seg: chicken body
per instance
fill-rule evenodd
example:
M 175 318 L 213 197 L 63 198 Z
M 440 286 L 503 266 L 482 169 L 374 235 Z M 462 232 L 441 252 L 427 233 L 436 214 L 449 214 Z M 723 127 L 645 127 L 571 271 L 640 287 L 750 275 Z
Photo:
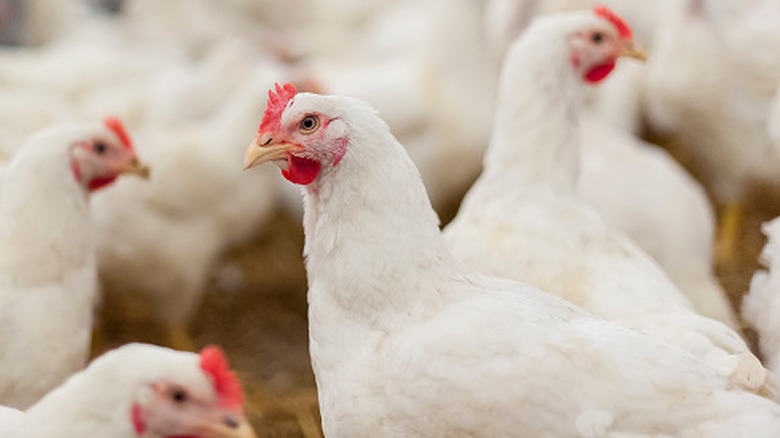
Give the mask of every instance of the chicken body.
M 466 196 L 456 217 L 444 230 L 445 240 L 455 255 L 477 271 L 524 281 L 585 308 L 602 317 L 636 329 L 658 339 L 672 343 L 707 361 L 727 375 L 733 375 L 736 384 L 755 389 L 763 384 L 765 371 L 736 332 L 721 322 L 699 315 L 689 301 L 650 258 L 626 237 L 607 226 L 596 212 L 579 199 L 576 189 L 579 164 L 578 137 L 578 107 L 585 82 L 570 62 L 568 34 L 582 34 L 595 23 L 583 19 L 591 13 L 573 13 L 537 20 L 513 46 L 506 58 L 493 136 L 484 163 L 485 170 Z
M 422 181 L 410 158 L 369 106 L 353 99 L 303 93 L 291 96 L 287 87 L 266 116 L 245 160 L 247 168 L 272 159 L 286 170 L 286 177 L 303 185 L 305 252 L 309 286 L 310 347 L 326 437 L 379 436 L 517 436 L 519 430 L 527 436 L 634 436 L 667 434 L 682 437 L 774 436 L 780 425 L 780 406 L 747 392 L 726 389 L 728 379 L 688 353 L 611 322 L 601 320 L 563 300 L 517 282 L 482 276 L 467 270 L 446 249 Z
M 250 40 L 255 33 L 241 33 L 227 38 L 214 30 L 229 28 L 236 12 L 219 10 L 221 2 L 202 1 L 166 2 L 141 1 L 128 3 L 127 14 L 110 20 L 105 17 L 86 17 L 73 30 L 45 47 L 0 54 L 5 62 L 0 67 L 0 78 L 9 101 L 1 106 L 0 140 L 12 141 L 45 124 L 82 115 L 102 114 L 110 109 L 128 120 L 141 148 L 155 169 L 149 184 L 121 180 L 113 190 L 95 195 L 90 207 L 95 222 L 100 280 L 109 296 L 107 313 L 119 319 L 152 320 L 166 330 L 170 342 L 183 349 L 191 348 L 185 331 L 202 295 L 212 267 L 227 247 L 250 239 L 276 207 L 277 179 L 258 173 L 248 176 L 232 165 L 241 155 L 244 144 L 243 137 L 235 137 L 253 126 L 269 83 L 292 74 L 277 60 L 261 52 Z M 233 23 L 243 31 L 247 22 L 239 20 Z
M 622 133 L 593 117 L 583 117 L 580 127 L 582 154 L 577 191 L 581 198 L 596 209 L 608 226 L 621 231 L 653 257 L 700 313 L 719 320 L 736 329 L 740 326 L 730 302 L 715 276 L 712 267 L 713 240 L 715 223 L 713 210 L 702 187 L 666 152 L 657 146 L 645 143 L 628 134 Z
M 195 353 L 181 352 L 144 344 L 129 344 L 97 358 L 83 371 L 70 378 L 63 385 L 52 391 L 24 413 L 8 412 L 15 424 L 0 434 L 4 438 L 52 438 L 60 436 L 91 438 L 105 437 L 130 438 L 141 436 L 152 438 L 163 438 L 171 436 L 208 436 L 216 438 L 255 438 L 242 413 L 242 406 L 221 406 L 220 381 L 203 366 L 203 356 Z M 172 401 L 174 390 L 185 395 L 178 397 L 179 402 Z M 151 414 L 147 409 L 153 406 L 158 410 Z M 223 421 L 230 416 L 232 426 Z
M 680 2 L 659 28 L 652 57 L 649 61 L 645 96 L 648 100 L 648 113 L 651 126 L 670 135 L 704 180 L 709 182 L 713 196 L 720 204 L 740 204 L 758 182 L 778 184 L 776 167 L 780 161 L 780 152 L 767 135 L 768 114 L 780 83 L 780 29 L 776 24 L 780 16 L 780 6 L 777 2 L 760 0 L 755 2 L 717 1 Z
M 105 126 L 88 124 L 52 128 L 33 137 L 19 151 L 4 173 L 0 198 L 0 315 L 0 364 L 4 372 L 0 383 L 0 403 L 19 408 L 26 408 L 85 364 L 89 354 L 93 307 L 97 299 L 98 288 L 92 224 L 90 219 L 87 182 L 77 181 L 79 173 L 78 145 L 97 139 L 105 149 L 108 141 L 119 142 L 117 135 Z M 108 165 L 118 170 L 120 164 L 112 162 Z M 131 157 L 135 157 L 134 151 L 125 151 Z
M 756 272 L 751 280 L 749 293 L 743 297 L 742 315 L 747 323 L 755 329 L 758 335 L 761 354 L 768 368 L 777 376 L 780 371 L 780 277 L 778 277 L 780 258 L 780 249 L 778 245 L 780 241 L 780 221 L 776 219 L 763 225 L 763 233 L 768 237 L 768 241 L 761 255 L 761 260 L 767 269 Z
M 230 95 L 226 106 L 207 123 L 200 126 L 186 125 L 180 128 L 149 129 L 138 136 L 147 147 L 149 160 L 156 172 L 147 186 L 126 180 L 114 190 L 96 197 L 92 208 L 98 233 L 98 256 L 101 280 L 114 301 L 126 309 L 135 309 L 159 322 L 168 332 L 170 342 L 178 343 L 202 298 L 210 270 L 221 253 L 228 247 L 251 237 L 274 210 L 278 183 L 271 170 L 248 176 L 232 165 L 241 157 L 244 141 L 236 135 L 252 128 L 269 83 L 279 72 L 270 65 L 259 64 L 255 78 Z
M 609 226 L 620 230 L 654 258 L 701 313 L 724 322 L 734 328 L 739 328 L 734 311 L 712 270 L 712 243 L 714 235 L 714 213 L 703 190 L 676 161 L 657 147 L 640 141 L 619 131 L 638 131 L 646 68 L 638 64 L 626 64 L 610 74 L 599 87 L 590 87 L 585 93 L 588 117 L 581 122 L 581 164 L 578 187 L 582 199 L 595 208 Z M 490 47 L 497 57 L 503 57 L 509 45 L 526 26 L 534 14 L 558 12 L 571 9 L 588 9 L 598 2 L 587 0 L 511 1 L 495 0 L 487 3 L 484 29 Z M 650 3 L 615 1 L 606 3 L 636 26 L 636 40 L 641 44 L 650 44 L 656 36 L 654 30 L 669 8 L 664 1 Z M 676 219 L 670 220 L 670 211 Z

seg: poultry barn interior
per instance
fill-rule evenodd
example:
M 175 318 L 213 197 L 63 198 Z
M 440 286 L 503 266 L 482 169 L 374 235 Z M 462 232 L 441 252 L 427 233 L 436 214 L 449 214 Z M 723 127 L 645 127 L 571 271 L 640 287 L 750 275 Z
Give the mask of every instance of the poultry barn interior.
M 634 42 L 646 50 L 646 62 L 622 58 L 609 78 L 585 91 L 581 139 L 586 142 L 628 141 L 669 166 L 678 166 L 673 178 L 622 158 L 603 161 L 583 145 L 582 197 L 596 206 L 611 227 L 620 229 L 654 257 L 665 250 L 672 255 L 658 263 L 682 290 L 673 268 L 687 264 L 685 249 L 653 248 L 668 241 L 693 242 L 693 231 L 704 236 L 697 244 L 726 297 L 731 324 L 760 358 L 758 335 L 739 312 L 755 272 L 769 268 L 772 259 L 760 257 L 767 240 L 761 225 L 780 215 L 780 2 L 771 0 L 269 0 L 0 0 L 0 176 L 28 138 L 49 126 L 115 116 L 123 122 L 139 158 L 150 166 L 149 180 L 127 176 L 89 196 L 89 202 L 100 291 L 95 310 L 90 359 L 130 342 L 144 342 L 197 352 L 207 345 L 221 345 L 243 386 L 246 414 L 258 437 L 323 437 L 316 384 L 310 360 L 302 202 L 298 187 L 283 180 L 271 163 L 244 171 L 244 152 L 257 132 L 273 84 L 293 83 L 298 91 L 356 97 L 372 105 L 415 162 L 443 228 L 458 214 L 462 199 L 482 171 L 482 159 L 494 129 L 494 112 L 503 101 L 499 85 L 505 53 L 537 17 L 606 5 L 632 27 Z M 702 222 L 695 222 L 687 202 L 673 181 L 701 199 Z M 652 227 L 658 223 L 675 229 L 662 237 Z

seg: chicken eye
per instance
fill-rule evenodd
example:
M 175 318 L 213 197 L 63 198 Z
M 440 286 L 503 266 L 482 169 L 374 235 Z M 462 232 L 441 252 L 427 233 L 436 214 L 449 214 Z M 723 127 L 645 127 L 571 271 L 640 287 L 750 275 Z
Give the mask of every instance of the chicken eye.
M 170 395 L 171 399 L 175 402 L 180 404 L 186 402 L 188 399 L 188 394 L 183 389 L 179 388 L 175 388 L 171 390 Z
M 101 154 L 105 153 L 107 149 L 106 145 L 102 142 L 97 142 L 93 145 L 93 149 L 96 153 Z
M 594 43 L 598 44 L 602 42 L 604 38 L 604 35 L 600 32 L 596 32 L 591 35 L 591 39 Z
M 317 117 L 313 115 L 310 115 L 303 118 L 299 124 L 299 131 L 303 134 L 308 134 L 312 133 L 318 129 L 319 125 L 319 121 Z

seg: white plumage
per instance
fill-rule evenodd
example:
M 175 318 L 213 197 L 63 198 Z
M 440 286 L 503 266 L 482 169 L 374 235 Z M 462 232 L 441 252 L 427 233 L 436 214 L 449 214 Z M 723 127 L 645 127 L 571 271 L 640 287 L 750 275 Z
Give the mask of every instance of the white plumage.
M 277 179 L 270 177 L 272 171 L 247 176 L 232 164 L 241 157 L 244 133 L 252 129 L 269 85 L 280 78 L 294 76 L 281 62 L 265 54 L 251 40 L 252 32 L 229 38 L 214 34 L 207 19 L 212 14 L 216 25 L 228 28 L 237 11 L 220 11 L 218 2 L 201 0 L 193 2 L 132 2 L 126 15 L 112 19 L 89 16 L 71 31 L 42 49 L 3 53 L 0 77 L 7 102 L 0 106 L 0 140 L 12 141 L 41 126 L 83 115 L 117 113 L 127 120 L 154 169 L 149 185 L 132 181 L 120 182 L 115 190 L 97 195 L 91 207 L 95 218 L 100 276 L 114 304 L 126 311 L 115 316 L 150 317 L 169 329 L 170 341 L 188 348 L 185 329 L 201 298 L 211 268 L 224 249 L 251 238 L 277 206 Z M 182 21 L 181 16 L 197 18 Z M 239 19 L 236 26 L 248 24 Z
M 471 267 L 485 273 L 517 279 L 539 287 L 606 318 L 676 345 L 704 359 L 727 375 L 732 375 L 735 384 L 756 389 L 763 384 L 765 371 L 736 332 L 718 321 L 699 315 L 688 300 L 650 258 L 627 238 L 606 226 L 597 213 L 579 199 L 576 190 L 578 167 L 578 105 L 584 84 L 579 71 L 569 63 L 577 48 L 566 35 L 585 35 L 593 29 L 607 33 L 612 25 L 590 13 L 570 13 L 536 20 L 510 50 L 503 71 L 493 136 L 484 163 L 484 172 L 466 196 L 456 217 L 445 229 L 445 238 L 450 249 Z
M 761 255 L 761 262 L 766 268 L 755 273 L 751 281 L 749 293 L 743 297 L 742 308 L 742 314 L 746 322 L 754 328 L 758 334 L 760 352 L 767 366 L 775 376 L 780 376 L 780 264 L 780 247 L 780 220 L 776 219 L 764 224 L 762 229 L 768 240 Z
M 277 115 L 266 113 L 260 132 L 246 154 L 247 167 L 275 159 L 293 181 L 310 181 L 303 190 L 306 264 L 309 282 L 310 347 L 326 437 L 381 436 L 584 436 L 773 437 L 780 426 L 780 408 L 771 401 L 746 392 L 726 389 L 727 379 L 692 355 L 610 322 L 600 320 L 567 302 L 520 283 L 477 275 L 465 270 L 445 249 L 438 225 L 415 166 L 384 124 L 367 105 L 352 99 L 303 93 L 288 97 L 286 88 L 275 106 Z
M 204 366 L 204 354 L 182 352 L 145 344 L 129 344 L 105 354 L 92 362 L 85 370 L 71 377 L 64 384 L 47 395 L 23 414 L 0 408 L 0 421 L 6 415 L 14 421 L 15 425 L 0 425 L 3 438 L 53 438 L 62 436 L 88 438 L 134 438 L 138 437 L 161 438 L 172 436 L 208 436 L 216 438 L 255 438 L 241 411 L 243 406 L 225 406 L 220 403 L 225 380 L 216 381 L 228 371 L 214 371 L 213 366 Z M 173 398 L 175 391 L 184 394 L 184 399 L 179 401 Z M 229 417 L 234 427 L 225 421 Z
M 649 59 L 645 96 L 648 101 L 648 115 L 653 128 L 673 136 L 702 174 L 718 202 L 733 204 L 742 202 L 756 182 L 778 183 L 776 168 L 780 160 L 780 150 L 770 142 L 767 133 L 767 119 L 770 106 L 780 83 L 780 28 L 776 25 L 780 17 L 780 5 L 775 1 L 699 1 L 677 2 L 668 18 L 660 23 L 653 50 L 654 56 Z
M 138 138 L 154 170 L 150 183 L 142 186 L 135 181 L 125 181 L 114 190 L 96 197 L 92 207 L 98 235 L 98 258 L 101 280 L 114 300 L 132 309 L 134 300 L 151 304 L 152 317 L 167 329 L 171 342 L 186 348 L 185 330 L 200 303 L 210 271 L 218 257 L 230 246 L 248 239 L 261 227 L 277 205 L 278 180 L 271 171 L 247 175 L 233 164 L 241 158 L 245 133 L 252 130 L 263 103 L 268 84 L 280 73 L 271 65 L 258 64 L 254 78 L 229 95 L 227 104 L 211 119 L 199 125 L 187 124 L 181 127 L 151 127 L 139 133 Z
M 98 179 L 128 171 L 138 163 L 135 152 L 122 145 L 123 140 L 107 126 L 96 123 L 55 127 L 35 135 L 19 151 L 3 173 L 2 192 L 0 196 L 0 334 L 0 368 L 4 377 L 0 382 L 0 403 L 25 409 L 72 373 L 84 367 L 89 354 L 93 309 L 98 293 L 93 230 L 88 205 L 88 186 Z M 92 151 L 93 145 L 101 144 L 106 149 L 100 154 Z
M 623 133 L 592 117 L 583 117 L 580 127 L 582 153 L 580 173 L 577 189 L 582 199 L 595 208 L 608 225 L 624 233 L 656 260 L 677 286 L 691 301 L 697 310 L 704 315 L 724 322 L 736 330 L 739 324 L 727 296 L 715 277 L 712 266 L 714 227 L 714 213 L 703 189 L 668 153 L 656 146 L 640 141 L 629 134 Z

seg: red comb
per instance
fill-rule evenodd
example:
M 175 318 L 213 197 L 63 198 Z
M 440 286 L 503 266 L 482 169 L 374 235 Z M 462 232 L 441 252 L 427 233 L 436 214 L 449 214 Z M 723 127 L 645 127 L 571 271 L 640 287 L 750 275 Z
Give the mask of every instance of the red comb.
M 263 117 L 257 133 L 265 132 L 279 128 L 281 116 L 288 104 L 297 93 L 295 86 L 289 83 L 285 83 L 282 87 L 277 83 L 274 90 L 269 90 L 268 99 Z
M 110 130 L 115 133 L 122 143 L 127 150 L 133 151 L 134 149 L 131 139 L 124 127 L 122 123 L 118 118 L 113 116 L 108 116 L 104 121 L 104 125 Z
M 211 345 L 202 349 L 200 353 L 200 368 L 211 377 L 212 383 L 218 398 L 218 404 L 224 407 L 231 408 L 241 407 L 243 404 L 243 392 L 239 381 L 233 372 L 230 371 L 224 352 L 220 347 Z
M 621 38 L 626 39 L 632 39 L 632 31 L 630 27 L 626 24 L 624 20 L 615 14 L 608 8 L 605 6 L 595 6 L 594 9 L 594 13 L 599 16 L 607 20 L 613 24 L 616 28 Z

